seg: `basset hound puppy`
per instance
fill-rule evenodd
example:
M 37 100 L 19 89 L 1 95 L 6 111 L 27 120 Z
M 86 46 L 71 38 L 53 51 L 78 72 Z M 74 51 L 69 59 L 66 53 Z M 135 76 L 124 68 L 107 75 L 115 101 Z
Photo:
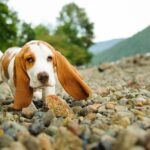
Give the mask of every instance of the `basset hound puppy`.
M 9 85 L 11 89 L 14 96 L 14 102 L 11 109 L 20 110 L 26 107 L 31 104 L 34 89 L 41 89 L 44 93 L 45 97 L 51 95 L 55 95 L 55 75 L 54 70 L 56 70 L 56 73 L 61 84 L 67 93 L 77 100 L 80 100 L 88 98 L 92 92 L 89 86 L 84 82 L 82 78 L 78 72 L 67 60 L 61 53 L 55 50 L 52 46 L 47 43 L 43 41 L 32 41 L 24 45 L 21 49 L 17 47 L 7 49 L 0 60 L 0 75 L 3 81 L 6 81 Z

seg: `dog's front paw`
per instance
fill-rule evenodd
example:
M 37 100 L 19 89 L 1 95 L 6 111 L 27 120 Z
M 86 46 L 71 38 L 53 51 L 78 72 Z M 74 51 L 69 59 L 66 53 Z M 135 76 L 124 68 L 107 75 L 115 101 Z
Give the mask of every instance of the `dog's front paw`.
M 13 105 L 15 104 L 10 104 L 7 109 L 7 111 L 21 111 L 22 109 L 17 108 Z

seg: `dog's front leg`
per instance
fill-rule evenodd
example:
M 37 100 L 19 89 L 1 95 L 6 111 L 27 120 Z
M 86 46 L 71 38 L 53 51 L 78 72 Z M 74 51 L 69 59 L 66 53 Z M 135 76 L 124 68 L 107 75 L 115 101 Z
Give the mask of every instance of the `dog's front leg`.
M 50 96 L 54 97 L 58 97 L 56 95 L 55 86 L 51 87 L 45 87 L 43 90 L 42 94 L 42 98 L 45 102 L 46 105 L 48 105 L 48 102 L 46 101 L 46 97 Z
M 46 87 L 43 89 L 42 98 L 44 99 L 48 96 L 52 95 L 56 95 L 55 88 L 55 86 L 51 87 Z

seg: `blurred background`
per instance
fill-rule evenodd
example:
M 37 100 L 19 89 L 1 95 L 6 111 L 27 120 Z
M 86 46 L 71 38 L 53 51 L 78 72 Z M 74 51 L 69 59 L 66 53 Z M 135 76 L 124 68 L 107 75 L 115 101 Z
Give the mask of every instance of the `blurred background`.
M 42 40 L 48 42 L 68 58 L 71 63 L 78 66 L 83 65 L 98 65 L 105 62 L 109 62 L 118 60 L 124 57 L 131 56 L 137 54 L 146 53 L 150 52 L 150 17 L 149 0 L 105 0 L 63 0 L 59 1 L 47 0 L 0 0 L 0 50 L 5 51 L 8 47 L 15 46 L 23 46 L 27 42 L 33 40 Z

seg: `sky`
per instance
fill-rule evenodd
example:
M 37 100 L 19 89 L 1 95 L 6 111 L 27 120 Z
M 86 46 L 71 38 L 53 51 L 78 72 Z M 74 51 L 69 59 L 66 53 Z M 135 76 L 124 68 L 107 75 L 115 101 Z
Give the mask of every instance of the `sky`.
M 56 19 L 59 15 L 59 13 L 64 5 L 68 4 L 68 3 L 72 2 L 76 3 L 79 7 L 84 8 L 88 16 L 90 21 L 94 23 L 94 33 L 95 37 L 94 40 L 95 42 L 108 40 L 113 39 L 122 38 L 126 38 L 131 36 L 150 25 L 150 0 L 9 0 L 8 6 L 17 12 L 20 19 L 32 24 L 34 26 L 40 24 L 40 23 L 45 24 L 50 24 L 53 26 L 57 25 L 56 24 Z

